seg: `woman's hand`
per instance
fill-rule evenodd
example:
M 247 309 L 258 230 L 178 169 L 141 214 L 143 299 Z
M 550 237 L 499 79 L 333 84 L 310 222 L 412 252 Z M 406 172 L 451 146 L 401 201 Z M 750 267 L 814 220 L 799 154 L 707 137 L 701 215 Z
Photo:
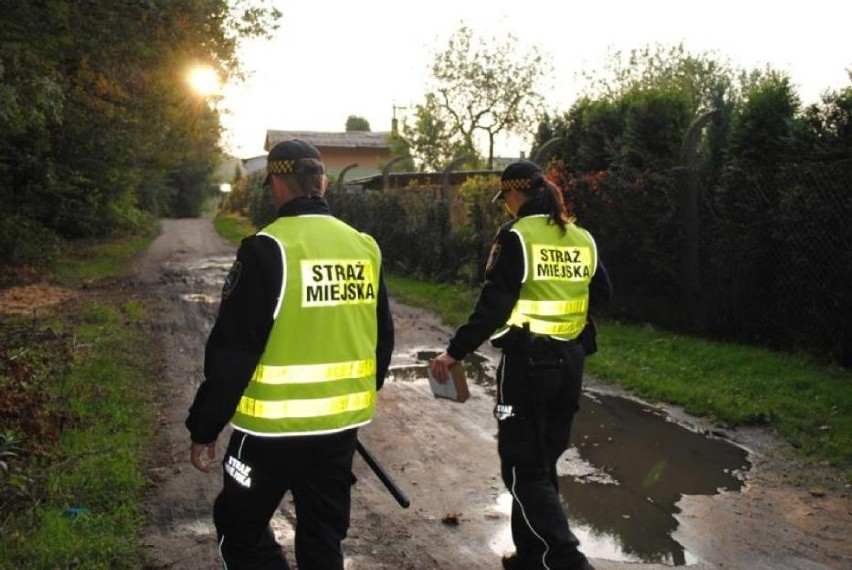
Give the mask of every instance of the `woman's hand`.
M 429 366 L 431 375 L 437 381 L 442 384 L 446 383 L 450 376 L 449 368 L 458 362 L 458 361 L 445 352 L 440 355 L 431 361 Z

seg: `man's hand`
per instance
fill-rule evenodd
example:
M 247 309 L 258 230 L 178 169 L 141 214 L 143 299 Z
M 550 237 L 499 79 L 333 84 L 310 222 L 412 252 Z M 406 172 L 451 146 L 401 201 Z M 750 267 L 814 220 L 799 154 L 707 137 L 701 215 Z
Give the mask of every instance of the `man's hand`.
M 191 448 L 191 464 L 197 469 L 203 472 L 210 472 L 210 462 L 216 458 L 216 443 L 215 439 L 212 443 L 206 444 L 192 443 Z M 207 457 L 206 460 L 203 456 L 205 449 Z
M 458 361 L 445 352 L 430 362 L 430 371 L 434 379 L 442 384 L 446 383 L 449 379 L 450 375 L 449 368 L 458 362 Z

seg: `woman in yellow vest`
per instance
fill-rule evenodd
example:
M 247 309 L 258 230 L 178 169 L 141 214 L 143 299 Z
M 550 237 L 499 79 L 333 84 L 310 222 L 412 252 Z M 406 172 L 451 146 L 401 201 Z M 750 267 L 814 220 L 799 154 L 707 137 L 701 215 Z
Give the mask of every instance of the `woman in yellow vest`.
M 220 432 L 230 420 L 233 430 L 223 463 L 223 488 L 213 507 L 222 564 L 228 569 L 286 570 L 289 566 L 268 524 L 286 491 L 292 491 L 298 522 L 295 538 L 295 554 L 299 568 L 306 570 L 343 570 L 341 542 L 348 533 L 352 463 L 358 427 L 370 423 L 393 349 L 393 325 L 381 271 L 381 253 L 374 239 L 333 217 L 323 196 L 327 183 L 319 151 L 308 142 L 296 139 L 279 142 L 268 155 L 266 184 L 279 217 L 256 234 L 243 240 L 223 289 L 219 313 L 206 345 L 205 380 L 199 387 L 186 422 L 192 440 L 191 463 L 206 472 Z
M 511 526 L 516 552 L 502 559 L 506 569 L 591 570 L 591 564 L 578 549 L 579 541 L 572 533 L 559 497 L 556 461 L 569 445 L 571 425 L 580 397 L 584 359 L 594 343 L 581 341 L 591 303 L 608 302 L 612 289 L 591 234 L 575 224 L 566 211 L 560 191 L 544 177 L 539 165 L 523 159 L 508 166 L 501 175 L 501 187 L 494 200 L 502 200 L 514 219 L 503 226 L 495 238 L 486 269 L 486 280 L 475 308 L 467 323 L 458 329 L 444 352 L 430 364 L 433 376 L 446 382 L 450 367 L 478 348 L 487 338 L 503 352 L 497 372 L 497 400 L 494 414 L 498 422 L 498 447 L 503 481 L 513 496 Z

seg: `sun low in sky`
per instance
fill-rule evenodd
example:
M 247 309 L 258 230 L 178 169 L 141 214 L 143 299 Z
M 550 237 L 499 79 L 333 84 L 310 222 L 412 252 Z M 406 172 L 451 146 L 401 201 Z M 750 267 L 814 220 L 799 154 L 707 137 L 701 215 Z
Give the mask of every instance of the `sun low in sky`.
M 682 44 L 690 54 L 705 54 L 747 70 L 771 68 L 788 73 L 804 104 L 818 102 L 821 92 L 850 85 L 846 69 L 852 69 L 852 36 L 848 30 L 852 15 L 852 2 L 824 0 L 765 2 L 761 0 L 718 0 L 710 4 L 684 0 L 610 0 L 533 4 L 509 0 L 433 0 L 429 2 L 395 2 L 384 0 L 296 2 L 285 0 L 276 3 L 283 15 L 274 39 L 246 43 L 240 54 L 249 78 L 245 83 L 223 86 L 221 109 L 226 130 L 225 146 L 241 159 L 264 154 L 263 143 L 267 129 L 286 130 L 343 131 L 349 114 L 367 118 L 373 131 L 389 131 L 395 105 L 397 116 L 403 119 L 423 99 L 434 54 L 443 49 L 450 36 L 464 23 L 480 36 L 499 38 L 511 33 L 524 45 L 535 45 L 550 60 L 553 70 L 545 96 L 551 114 L 567 112 L 584 86 L 580 73 L 602 68 L 611 53 L 653 46 L 673 47 Z M 505 137 L 497 140 L 497 155 L 518 157 L 520 150 L 528 150 L 531 140 Z
M 217 94 L 221 88 L 220 79 L 216 71 L 211 67 L 204 65 L 197 65 L 189 68 L 186 75 L 187 81 L 194 90 L 199 94 L 204 97 Z

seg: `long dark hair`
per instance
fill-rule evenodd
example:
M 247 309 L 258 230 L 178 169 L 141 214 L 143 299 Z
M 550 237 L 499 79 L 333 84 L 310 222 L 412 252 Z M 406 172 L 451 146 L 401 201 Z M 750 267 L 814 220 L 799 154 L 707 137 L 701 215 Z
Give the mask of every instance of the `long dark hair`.
M 554 223 L 560 227 L 564 233 L 568 224 L 573 223 L 575 219 L 566 209 L 562 193 L 559 188 L 544 176 L 540 171 L 531 176 L 529 188 L 521 191 L 532 198 L 541 198 L 547 206 L 550 222 Z

